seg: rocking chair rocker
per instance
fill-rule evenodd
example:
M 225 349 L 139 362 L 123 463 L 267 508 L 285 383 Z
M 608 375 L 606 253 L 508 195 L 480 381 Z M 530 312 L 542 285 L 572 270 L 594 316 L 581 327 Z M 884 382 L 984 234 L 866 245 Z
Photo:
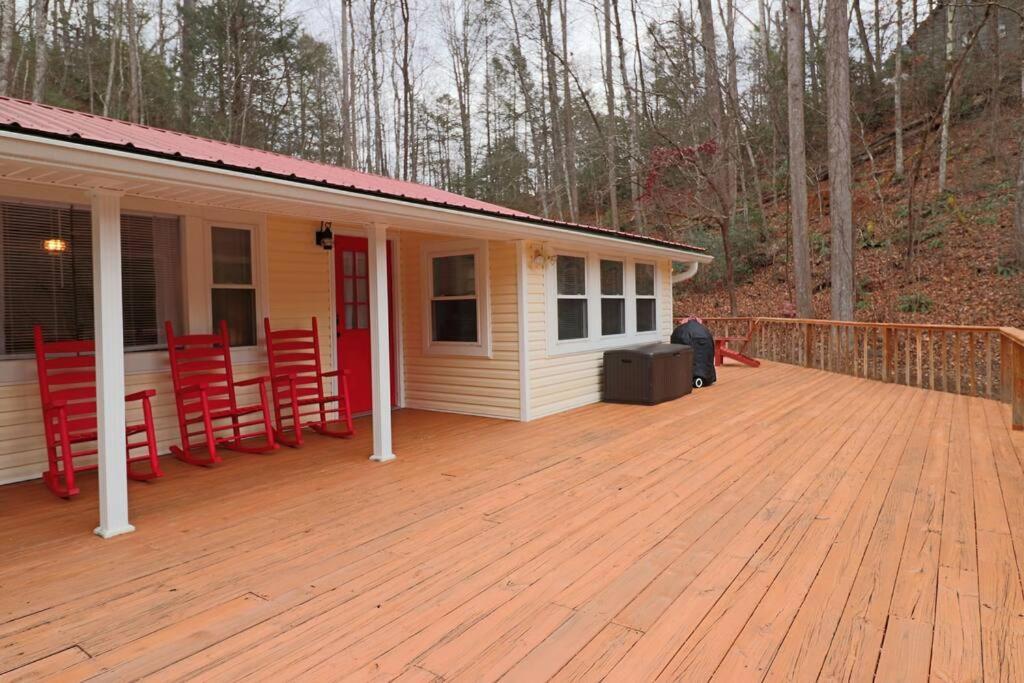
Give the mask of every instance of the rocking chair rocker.
M 271 330 L 269 318 L 264 319 L 265 334 L 276 420 L 275 434 L 278 441 L 289 446 L 297 447 L 303 445 L 302 428 L 308 427 L 325 436 L 345 438 L 354 434 L 348 387 L 348 371 L 322 371 L 317 319 L 312 317 L 312 329 Z M 333 396 L 325 395 L 324 378 L 338 377 L 338 394 Z M 291 436 L 286 435 L 286 423 L 290 423 Z M 331 421 L 328 416 L 337 416 Z
M 267 453 L 279 448 L 274 438 L 266 396 L 266 377 L 257 377 L 242 381 L 234 381 L 227 324 L 221 321 L 218 333 L 175 336 L 171 322 L 165 323 L 168 350 L 181 436 L 181 446 L 171 446 L 172 453 L 182 461 L 201 466 L 217 464 L 223 460 L 217 453 L 217 446 L 244 453 Z M 235 390 L 241 387 L 257 387 L 258 402 L 239 407 Z M 263 437 L 267 443 L 261 445 L 244 445 L 243 439 Z M 196 454 L 196 448 L 205 449 L 205 457 Z
M 44 342 L 41 326 L 34 326 L 34 342 L 38 377 L 44 422 L 44 434 L 49 468 L 43 475 L 44 484 L 58 497 L 69 498 L 79 493 L 74 477 L 78 473 L 97 469 L 97 465 L 77 465 L 74 460 L 98 454 L 98 447 L 94 444 L 98 438 L 95 347 L 93 341 L 66 341 Z M 142 481 L 161 477 L 150 398 L 156 394 L 155 390 L 143 390 L 125 396 L 126 402 L 139 402 L 142 412 L 142 422 L 128 422 L 125 432 L 128 478 Z M 148 471 L 141 471 L 131 465 L 148 461 Z M 79 444 L 88 444 L 77 450 Z M 133 451 L 142 453 L 133 456 Z

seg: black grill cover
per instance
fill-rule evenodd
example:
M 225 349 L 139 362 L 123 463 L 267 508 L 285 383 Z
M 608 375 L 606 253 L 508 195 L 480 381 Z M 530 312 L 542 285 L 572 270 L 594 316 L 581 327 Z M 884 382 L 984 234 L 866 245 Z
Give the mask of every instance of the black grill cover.
M 674 328 L 670 341 L 674 344 L 683 344 L 689 346 L 693 349 L 693 372 L 694 378 L 700 377 L 706 386 L 712 384 L 717 380 L 714 362 L 714 351 L 715 347 L 713 335 L 709 329 L 697 320 L 691 319 Z

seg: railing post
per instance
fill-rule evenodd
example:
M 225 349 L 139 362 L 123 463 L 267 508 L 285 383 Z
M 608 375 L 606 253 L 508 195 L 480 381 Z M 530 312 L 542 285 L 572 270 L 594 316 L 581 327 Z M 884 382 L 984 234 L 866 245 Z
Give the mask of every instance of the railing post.
M 813 329 L 811 323 L 804 323 L 804 363 L 805 367 L 812 367 L 813 340 Z
M 885 382 L 889 381 L 891 357 L 891 331 L 889 327 L 883 327 L 882 332 L 883 338 L 881 379 Z
M 1000 354 L 999 358 L 1000 368 L 1000 384 L 1001 400 L 1006 403 L 1011 403 L 1013 394 L 1013 373 L 1014 361 L 1013 356 L 1015 347 L 1010 338 L 1004 333 L 1000 333 Z
M 1012 388 L 1011 403 L 1012 427 L 1015 430 L 1024 430 L 1024 345 L 1013 343 L 1013 350 Z

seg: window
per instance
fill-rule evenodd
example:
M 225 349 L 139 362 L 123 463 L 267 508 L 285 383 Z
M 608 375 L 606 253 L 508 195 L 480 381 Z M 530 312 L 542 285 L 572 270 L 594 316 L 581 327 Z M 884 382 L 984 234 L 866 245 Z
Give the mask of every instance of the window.
M 229 341 L 232 346 L 255 346 L 257 342 L 256 321 L 256 291 L 254 280 L 252 241 L 252 231 L 246 228 L 234 228 L 213 226 L 211 230 L 212 270 L 212 285 L 211 298 L 213 331 L 217 330 L 222 320 L 227 322 Z
M 367 255 L 366 251 L 350 250 L 343 250 L 341 254 L 342 261 L 343 299 L 343 322 L 345 330 L 369 330 L 368 276 L 367 261 Z
M 655 289 L 655 265 L 647 263 L 636 263 L 634 267 L 636 303 L 636 329 L 638 333 L 655 331 L 657 327 L 657 312 Z
M 588 336 L 588 303 L 586 295 L 587 265 L 586 257 L 559 255 L 556 260 L 557 312 L 558 340 L 584 339 Z
M 93 339 L 92 244 L 90 211 L 82 208 L 0 202 L 0 265 L 2 325 L 0 329 L 0 357 L 33 354 L 33 326 L 40 325 L 47 340 L 86 340 Z M 131 214 L 121 216 L 121 239 L 124 339 L 126 350 L 156 349 L 164 343 L 163 323 L 166 319 L 179 326 L 183 316 L 180 226 L 177 217 Z
M 421 253 L 421 271 L 423 298 L 422 318 L 424 322 L 422 333 L 424 353 L 434 355 L 477 356 L 490 357 L 491 341 L 488 274 L 489 270 L 488 247 L 486 242 L 471 240 L 429 242 Z
M 475 255 L 471 253 L 432 257 L 431 262 L 431 338 L 433 342 L 477 343 L 479 339 L 479 327 L 477 299 Z
M 624 265 L 623 261 L 605 260 L 601 259 L 600 264 L 601 302 L 601 327 L 603 336 L 618 335 L 625 333 L 625 321 Z
M 547 259 L 546 282 L 546 320 L 548 353 L 554 355 L 609 349 L 657 339 L 658 333 L 659 288 L 657 279 L 658 267 L 655 262 L 642 262 L 626 256 L 617 258 L 596 252 L 576 253 L 555 253 L 554 259 Z

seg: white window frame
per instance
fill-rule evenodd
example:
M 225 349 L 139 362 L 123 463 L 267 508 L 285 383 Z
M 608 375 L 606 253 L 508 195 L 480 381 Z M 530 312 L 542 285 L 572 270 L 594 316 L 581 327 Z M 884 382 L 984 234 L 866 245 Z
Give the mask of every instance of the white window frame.
M 661 341 L 665 332 L 659 313 L 664 295 L 661 279 L 661 269 L 656 261 L 619 254 L 592 251 L 584 252 L 558 248 L 547 262 L 545 270 L 545 283 L 547 342 L 547 355 L 552 356 L 599 351 L 643 343 Z M 588 320 L 588 334 L 585 338 L 569 340 L 558 340 L 558 327 L 557 256 L 585 257 L 587 274 L 586 293 Z M 621 261 L 624 265 L 624 289 L 626 322 L 624 334 L 602 335 L 601 324 L 600 260 Z M 652 264 L 655 269 L 655 291 L 656 325 L 654 330 L 646 332 L 637 332 L 636 325 L 635 267 L 637 263 Z
M 487 241 L 444 242 L 425 247 L 422 252 L 421 266 L 422 320 L 423 352 L 428 355 L 447 356 L 467 356 L 492 357 L 492 334 L 490 320 L 489 259 Z M 475 293 L 477 316 L 477 342 L 450 342 L 433 340 L 433 269 L 433 259 L 461 255 L 472 255 L 474 259 Z
M 657 332 L 660 324 L 659 307 L 659 271 L 657 262 L 639 259 L 633 260 L 633 269 L 632 276 L 627 286 L 631 286 L 633 290 L 632 296 L 627 298 L 627 315 L 632 315 L 632 326 L 638 335 L 649 334 L 653 332 Z M 637 313 L 636 304 L 640 299 L 647 300 L 653 300 L 655 311 L 654 315 L 655 325 L 654 330 L 645 332 L 637 330 Z M 636 265 L 650 265 L 653 269 L 654 291 L 652 295 L 641 295 L 636 292 Z M 630 304 L 632 301 L 632 313 L 629 312 Z M 627 320 L 627 330 L 631 323 Z
M 237 223 L 222 221 L 206 221 L 204 238 L 206 246 L 206 298 L 208 309 L 206 325 L 211 333 L 216 333 L 212 319 L 212 293 L 214 289 L 232 289 L 255 290 L 255 335 L 256 343 L 252 345 L 232 347 L 232 362 L 253 362 L 258 361 L 258 349 L 264 344 L 262 320 L 269 315 L 265 306 L 264 285 L 266 281 L 263 242 L 266 232 L 257 224 Z M 219 284 L 214 282 L 212 252 L 212 228 L 220 228 L 249 231 L 250 235 L 251 283 L 247 285 L 237 284 Z
M 597 292 L 599 308 L 599 329 L 602 339 L 614 339 L 623 337 L 629 334 L 628 305 L 627 286 L 626 282 L 627 276 L 627 259 L 623 258 L 602 257 L 597 260 L 598 278 L 598 286 L 600 290 L 602 285 L 601 278 L 601 263 L 605 261 L 618 263 L 622 263 L 622 293 L 618 295 L 606 295 L 601 291 Z M 603 303 L 605 299 L 619 300 L 623 300 L 623 323 L 622 332 L 616 333 L 604 334 L 603 329 Z

